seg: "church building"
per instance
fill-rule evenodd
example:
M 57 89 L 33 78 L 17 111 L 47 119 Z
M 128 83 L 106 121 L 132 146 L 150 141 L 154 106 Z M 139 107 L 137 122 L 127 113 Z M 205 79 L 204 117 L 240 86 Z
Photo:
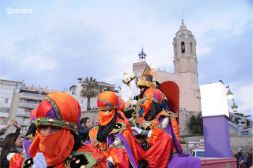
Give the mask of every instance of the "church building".
M 178 85 L 179 89 L 179 112 L 180 134 L 187 134 L 187 128 L 186 124 L 191 116 L 197 114 L 201 111 L 200 96 L 200 92 L 198 78 L 198 63 L 196 53 L 196 41 L 192 32 L 188 30 L 182 19 L 182 21 L 180 28 L 177 32 L 173 40 L 174 58 L 174 66 L 175 72 L 169 73 L 164 71 L 158 70 L 154 70 L 153 75 L 154 79 L 160 83 L 168 81 L 173 81 Z M 133 72 L 139 79 L 143 74 L 145 70 L 153 68 L 148 65 L 145 60 L 146 55 L 143 50 L 139 54 L 139 62 L 133 64 Z

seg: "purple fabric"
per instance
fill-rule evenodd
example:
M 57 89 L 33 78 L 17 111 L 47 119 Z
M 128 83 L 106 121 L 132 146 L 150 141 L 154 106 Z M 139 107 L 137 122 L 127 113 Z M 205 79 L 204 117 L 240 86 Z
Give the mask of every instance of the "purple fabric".
M 55 113 L 54 109 L 50 110 L 46 115 L 47 119 L 48 118 L 56 119 L 57 118 L 56 111 Z
M 175 147 L 178 153 L 184 155 L 182 150 L 179 145 L 179 143 L 177 139 L 171 126 L 168 124 L 167 128 L 166 128 L 169 133 L 170 131 L 173 140 L 173 144 Z
M 191 156 L 186 156 L 174 155 L 172 159 L 170 161 L 167 167 L 168 168 L 201 168 L 201 160 L 198 158 Z
M 176 149 L 179 154 L 184 155 L 183 151 L 182 150 L 179 145 L 179 143 L 176 137 L 172 128 L 170 124 L 171 124 L 170 119 L 169 122 L 166 128 L 166 132 L 170 135 L 172 136 L 173 141 L 173 145 L 174 145 Z M 158 123 L 161 123 L 163 118 L 164 117 L 159 117 L 158 121 L 160 122 Z
M 228 120 L 226 116 L 214 116 L 210 117 L 203 117 L 204 138 L 205 148 L 205 156 L 208 157 L 232 157 L 229 129 Z
M 112 135 L 109 135 L 107 138 L 107 144 L 108 146 L 112 144 L 113 143 L 113 139 Z
M 31 121 L 34 121 L 36 119 L 35 116 L 31 116 Z
M 91 144 L 91 140 L 87 140 L 85 144 Z
M 23 146 L 25 151 L 26 157 L 26 159 L 29 159 L 31 157 L 29 153 L 29 148 L 32 143 L 32 141 L 28 139 L 24 139 L 23 142 Z
M 115 134 L 115 136 L 119 138 L 123 143 L 125 146 L 125 148 L 127 152 L 130 162 L 133 167 L 134 168 L 138 168 L 137 164 L 136 163 L 131 149 L 130 146 L 125 138 L 122 134 Z

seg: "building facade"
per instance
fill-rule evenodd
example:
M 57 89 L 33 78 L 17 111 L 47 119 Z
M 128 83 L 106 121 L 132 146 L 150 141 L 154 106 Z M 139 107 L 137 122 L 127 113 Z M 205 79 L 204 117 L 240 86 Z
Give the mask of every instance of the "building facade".
M 21 127 L 21 134 L 25 134 L 31 122 L 30 119 L 30 112 L 35 108 L 36 108 L 41 101 L 47 94 L 57 90 L 54 90 L 46 88 L 31 86 L 29 86 L 24 83 L 19 81 L 1 80 L 0 81 L 0 128 L 4 127 L 10 119 L 15 119 Z M 13 129 L 8 129 L 6 133 L 11 132 L 13 132 L 14 127 Z
M 13 118 L 15 111 L 16 108 L 15 107 L 17 103 L 16 102 L 16 95 L 18 95 L 20 87 L 22 86 L 22 82 L 16 81 L 4 80 L 0 80 L 0 128 L 3 128 L 6 124 L 8 122 L 9 118 Z

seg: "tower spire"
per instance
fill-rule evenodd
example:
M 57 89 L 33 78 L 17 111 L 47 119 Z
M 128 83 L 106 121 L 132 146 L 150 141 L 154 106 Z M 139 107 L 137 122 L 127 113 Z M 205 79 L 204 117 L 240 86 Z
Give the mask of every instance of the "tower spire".
M 139 58 L 139 61 L 145 61 L 146 55 L 146 54 L 143 49 L 143 46 L 142 49 L 140 53 L 138 54 Z
M 182 19 L 181 23 L 180 30 L 186 30 L 187 28 L 184 23 L 184 19 Z

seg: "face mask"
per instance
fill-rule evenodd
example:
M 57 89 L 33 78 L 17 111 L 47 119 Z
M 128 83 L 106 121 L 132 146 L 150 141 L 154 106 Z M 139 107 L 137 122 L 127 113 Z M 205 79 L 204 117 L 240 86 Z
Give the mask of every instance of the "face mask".
M 99 125 L 104 126 L 108 125 L 113 118 L 116 111 L 117 110 L 111 109 L 113 110 L 108 111 L 110 110 L 103 111 L 99 111 L 98 114 L 98 121 Z
M 36 157 L 35 156 L 38 151 L 42 152 L 46 159 L 48 166 L 52 166 L 57 165 L 63 162 L 70 154 L 73 148 L 74 144 L 74 138 L 70 131 L 65 129 L 63 129 L 55 133 L 45 136 L 44 136 L 40 133 L 38 133 L 35 137 L 33 142 L 29 150 L 30 153 L 32 157 Z

